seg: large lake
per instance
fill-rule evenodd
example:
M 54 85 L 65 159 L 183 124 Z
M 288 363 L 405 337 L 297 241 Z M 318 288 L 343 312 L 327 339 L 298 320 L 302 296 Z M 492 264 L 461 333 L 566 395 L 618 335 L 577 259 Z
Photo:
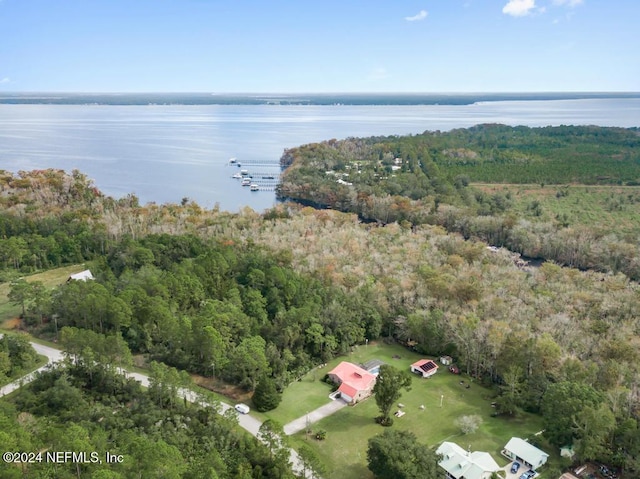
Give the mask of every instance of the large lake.
M 448 130 L 483 123 L 536 126 L 569 124 L 631 127 L 640 125 L 640 98 L 575 100 L 483 102 L 469 105 L 365 106 L 200 105 L 188 106 L 42 105 L 0 105 L 0 169 L 12 171 L 51 168 L 70 170 L 76 168 L 87 174 L 103 192 L 118 198 L 132 192 L 143 202 L 179 202 L 185 196 L 206 207 L 212 207 L 217 203 L 223 210 L 236 211 L 245 206 L 261 211 L 275 204 L 275 194 L 265 181 L 263 191 L 252 192 L 230 176 L 241 169 L 228 163 L 233 156 L 259 178 L 278 174 L 278 161 L 284 149 L 306 143 L 355 136 L 416 134 L 428 130 Z

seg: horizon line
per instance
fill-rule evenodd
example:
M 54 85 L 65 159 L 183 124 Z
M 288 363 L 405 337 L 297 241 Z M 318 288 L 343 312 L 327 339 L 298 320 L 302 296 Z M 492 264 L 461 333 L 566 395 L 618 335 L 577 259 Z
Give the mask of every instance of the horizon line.
M 472 95 L 483 94 L 487 95 L 496 94 L 636 94 L 640 95 L 640 91 L 626 90 L 520 90 L 508 90 L 500 91 L 496 90 L 486 91 L 285 91 L 281 92 L 273 91 L 226 91 L 222 92 L 212 91 L 181 91 L 177 90 L 123 91 L 102 91 L 38 90 L 0 91 L 0 95 L 11 94 L 88 94 L 115 95 L 138 94 L 184 94 L 229 95 L 357 95 L 361 94 L 380 95 Z

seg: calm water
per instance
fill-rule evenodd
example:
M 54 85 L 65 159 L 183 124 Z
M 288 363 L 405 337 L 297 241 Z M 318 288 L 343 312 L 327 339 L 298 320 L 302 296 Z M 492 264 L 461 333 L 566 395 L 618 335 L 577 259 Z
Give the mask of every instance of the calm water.
M 13 171 L 49 168 L 79 169 L 89 176 L 104 193 L 118 197 L 134 192 L 143 202 L 179 202 L 185 196 L 209 208 L 218 203 L 222 209 L 234 211 L 246 205 L 260 212 L 275 203 L 275 193 L 270 190 L 252 192 L 230 176 L 241 169 L 227 163 L 233 156 L 259 178 L 279 172 L 278 161 L 284 149 L 305 143 L 354 136 L 417 134 L 427 130 L 445 130 L 492 122 L 513 125 L 541 126 L 567 124 L 591 124 L 603 126 L 640 126 L 640 99 L 595 99 L 583 100 L 487 102 L 470 105 L 386 106 L 286 106 L 264 105 L 125 106 L 57 105 L 0 105 L 0 169 Z

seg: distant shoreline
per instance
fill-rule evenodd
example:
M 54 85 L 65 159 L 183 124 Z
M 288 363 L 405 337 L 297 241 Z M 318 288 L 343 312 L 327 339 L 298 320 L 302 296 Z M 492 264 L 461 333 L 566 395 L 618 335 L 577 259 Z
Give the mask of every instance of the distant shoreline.
M 203 93 L 38 93 L 7 92 L 0 94 L 0 104 L 10 104 L 83 105 L 311 105 L 320 106 L 347 105 L 351 106 L 402 105 L 470 105 L 482 102 L 515 101 L 545 101 L 603 99 L 633 99 L 640 98 L 640 92 L 562 92 L 514 93 L 319 93 L 297 94 L 225 94 Z

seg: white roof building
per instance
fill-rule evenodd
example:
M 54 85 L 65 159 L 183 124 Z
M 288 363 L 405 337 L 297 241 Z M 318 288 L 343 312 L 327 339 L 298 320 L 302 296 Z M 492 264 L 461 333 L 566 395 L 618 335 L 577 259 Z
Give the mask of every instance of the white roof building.
M 74 274 L 70 275 L 68 281 L 73 280 L 85 281 L 89 280 L 93 280 L 95 279 L 92 274 L 90 270 L 84 270 L 84 271 Z
M 534 470 L 547 462 L 549 455 L 521 438 L 512 437 L 504 448 L 504 453 L 513 460 L 521 461 L 528 465 Z
M 489 479 L 492 473 L 501 469 L 489 453 L 483 452 L 468 452 L 456 444 L 451 442 L 443 442 L 435 452 L 443 457 L 438 465 L 447 472 L 447 476 L 452 479 L 459 479 L 463 477 L 466 479 Z

